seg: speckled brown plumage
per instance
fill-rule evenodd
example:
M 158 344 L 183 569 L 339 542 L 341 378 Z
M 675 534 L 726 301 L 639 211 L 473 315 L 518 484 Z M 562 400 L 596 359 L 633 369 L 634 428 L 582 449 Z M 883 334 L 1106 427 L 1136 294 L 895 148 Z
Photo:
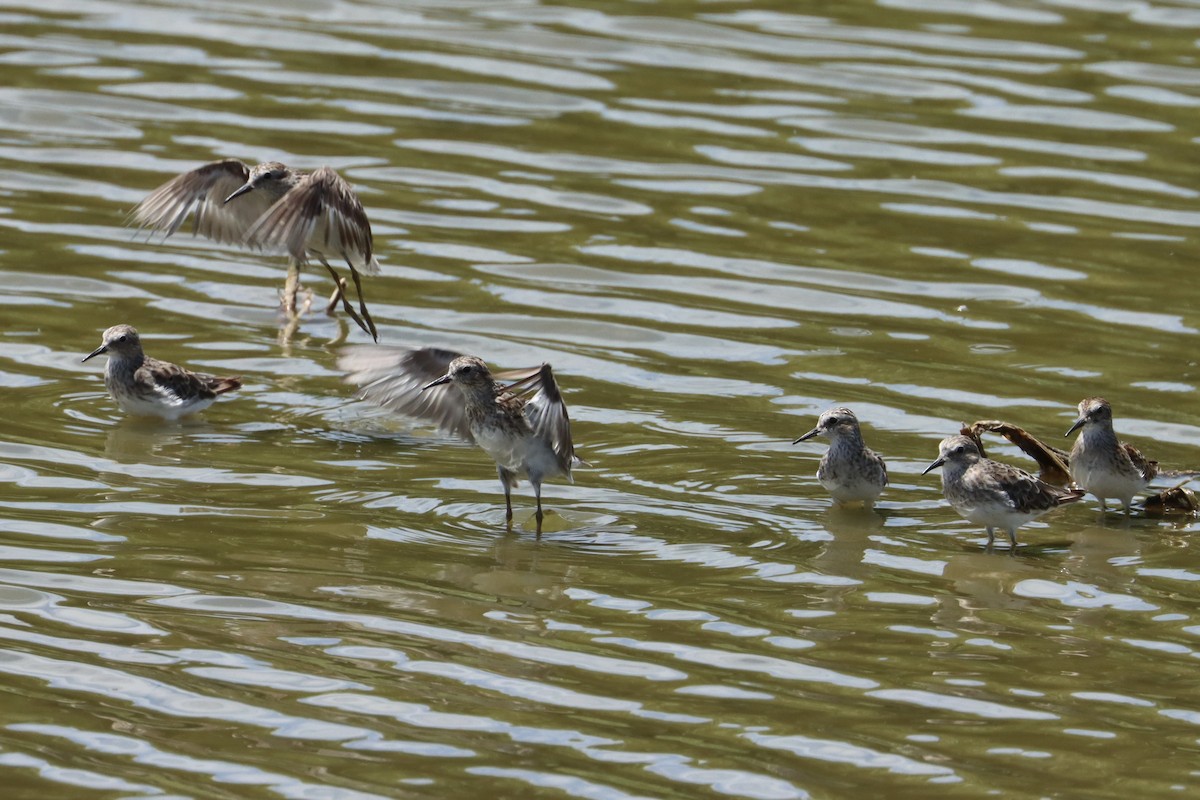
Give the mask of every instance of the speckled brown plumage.
M 299 268 L 313 258 L 329 271 L 337 287 L 327 309 L 331 312 L 339 300 L 349 315 L 377 340 L 377 331 L 363 300 L 360 273 L 378 274 L 379 264 L 373 253 L 373 238 L 370 223 L 354 189 L 327 165 L 308 174 L 271 160 L 251 167 L 237 160 L 226 158 L 184 173 L 157 188 L 131 212 L 132 223 L 161 231 L 167 236 L 174 234 L 194 209 L 194 233 L 220 242 L 239 244 L 252 249 L 285 253 L 289 258 L 289 272 L 284 304 L 289 313 L 295 314 Z M 328 262 L 332 259 L 346 262 L 360 299 L 357 313 L 343 294 L 345 281 Z
M 819 462 L 817 473 L 818 480 L 838 504 L 860 502 L 870 509 L 888 482 L 886 466 L 881 456 L 864 444 L 857 416 L 849 408 L 839 407 L 822 412 L 816 427 L 794 440 L 794 444 L 819 436 L 827 436 L 832 443 Z
M 1099 498 L 1103 510 L 1109 497 L 1120 499 L 1126 513 L 1130 512 L 1134 496 L 1143 490 L 1158 473 L 1158 463 L 1145 457 L 1138 449 L 1128 444 L 1120 442 L 1114 430 L 1111 405 L 1102 397 L 1093 397 L 1082 400 L 1078 405 L 1079 417 L 1065 435 L 1080 431 L 1070 455 L 1070 469 L 1073 480 L 1081 487 Z
M 1016 547 L 1016 529 L 1059 506 L 1078 501 L 1085 494 L 1080 490 L 1055 487 L 1018 468 L 984 458 L 972 439 L 959 435 L 943 439 L 939 446 L 939 457 L 924 472 L 941 467 L 944 495 L 953 508 L 967 520 L 986 526 L 989 548 L 994 544 L 994 528 L 1007 530 L 1012 547 Z
M 200 411 L 212 404 L 218 395 L 240 388 L 242 384 L 239 378 L 214 376 L 195 372 L 174 364 L 144 355 L 137 330 L 127 325 L 116 325 L 104 331 L 102 345 L 85 357 L 84 361 L 101 354 L 109 355 L 104 381 L 109 393 L 122 409 L 129 413 L 160 416 L 166 419 L 174 419 Z

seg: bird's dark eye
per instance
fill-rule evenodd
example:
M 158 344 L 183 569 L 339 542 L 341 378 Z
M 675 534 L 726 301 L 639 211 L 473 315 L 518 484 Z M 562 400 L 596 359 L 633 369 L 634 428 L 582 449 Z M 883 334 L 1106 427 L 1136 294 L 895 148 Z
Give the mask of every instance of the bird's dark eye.
M 126 342 L 128 337 L 126 336 L 128 335 L 123 335 L 118 338 L 119 343 L 120 342 Z

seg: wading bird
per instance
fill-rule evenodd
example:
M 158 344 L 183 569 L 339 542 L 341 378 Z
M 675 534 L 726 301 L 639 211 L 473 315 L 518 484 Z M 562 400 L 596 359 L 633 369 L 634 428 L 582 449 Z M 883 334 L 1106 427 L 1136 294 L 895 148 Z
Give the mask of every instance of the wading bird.
M 217 396 L 242 387 L 241 379 L 234 377 L 217 377 L 192 371 L 145 355 L 137 331 L 131 326 L 122 324 L 111 327 L 104 332 L 101 345 L 84 358 L 84 362 L 103 353 L 108 355 L 104 381 L 110 395 L 124 411 L 130 414 L 156 416 L 172 420 L 204 410 L 216 400 Z
M 336 285 L 325 312 L 332 313 L 339 301 L 357 324 L 377 341 L 379 337 L 363 298 L 360 273 L 377 274 L 380 266 L 373 253 L 373 239 L 369 221 L 354 189 L 329 166 L 306 173 L 272 161 L 251 167 L 233 158 L 210 163 L 175 177 L 151 193 L 131 212 L 132 223 L 173 235 L 194 209 L 193 232 L 219 242 L 237 244 L 256 250 L 287 253 L 289 264 L 282 303 L 290 322 L 298 317 L 297 302 L 300 268 L 313 258 L 328 270 Z M 356 288 L 360 314 L 354 310 L 345 295 L 346 281 L 330 264 L 329 259 L 345 261 Z
M 957 435 L 941 440 L 939 447 L 939 457 L 924 470 L 922 475 L 942 466 L 942 482 L 944 495 L 953 508 L 967 520 L 986 527 L 988 538 L 987 549 L 994 545 L 994 528 L 1006 530 L 1013 550 L 1017 547 L 1016 532 L 1019 527 L 1062 505 L 1077 501 L 1084 496 L 1084 491 L 1055 487 L 1018 468 L 985 458 L 974 441 L 965 436 Z
M 567 409 L 549 364 L 493 374 L 480 358 L 447 350 L 363 345 L 342 349 L 337 365 L 348 374 L 345 380 L 360 387 L 360 396 L 387 409 L 434 422 L 444 430 L 479 445 L 495 462 L 506 501 L 506 519 L 512 523 L 511 489 L 516 486 L 518 476 L 525 476 L 533 486 L 537 500 L 536 520 L 539 536 L 542 523 L 541 487 L 543 480 L 561 475 L 571 482 L 572 467 L 583 462 L 575 456 Z

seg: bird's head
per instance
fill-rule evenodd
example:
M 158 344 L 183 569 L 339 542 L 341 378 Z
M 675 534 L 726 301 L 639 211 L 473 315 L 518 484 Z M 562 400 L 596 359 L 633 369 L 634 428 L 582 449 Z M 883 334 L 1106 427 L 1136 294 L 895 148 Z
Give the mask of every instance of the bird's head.
M 1077 430 L 1088 424 L 1097 423 L 1107 423 L 1111 426 L 1112 416 L 1112 409 L 1108 401 L 1101 397 L 1084 398 L 1078 405 L 1079 416 L 1064 435 L 1069 436 Z
M 279 162 L 271 161 L 259 164 L 251 169 L 247 181 L 224 200 L 225 204 L 242 195 L 259 188 L 271 185 L 286 184 L 292 180 L 293 174 L 289 167 Z
M 490 388 L 494 383 L 494 379 L 485 363 L 477 357 L 468 355 L 455 358 L 449 365 L 446 374 L 424 386 L 422 390 L 452 382 L 465 390 L 482 387 Z
M 115 357 L 135 357 L 141 355 L 142 349 L 138 332 L 130 325 L 121 324 L 111 327 L 105 331 L 102 337 L 102 344 L 81 361 L 86 361 L 100 354 L 108 354 Z
M 966 436 L 958 435 L 943 439 L 939 445 L 939 457 L 921 473 L 926 474 L 931 471 L 947 464 L 956 465 L 968 465 L 982 457 L 976 443 Z

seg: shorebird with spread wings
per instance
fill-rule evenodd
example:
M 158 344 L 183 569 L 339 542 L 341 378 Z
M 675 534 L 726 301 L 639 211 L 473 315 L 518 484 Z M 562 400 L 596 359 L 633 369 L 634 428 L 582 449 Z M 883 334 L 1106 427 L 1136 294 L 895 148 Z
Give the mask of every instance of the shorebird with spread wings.
M 480 358 L 447 350 L 361 345 L 342 349 L 337 366 L 348 374 L 345 380 L 360 387 L 360 396 L 387 409 L 434 422 L 443 430 L 479 445 L 497 463 L 497 473 L 505 493 L 507 521 L 512 521 L 511 490 L 522 475 L 532 483 L 537 499 L 537 530 L 540 535 L 542 523 L 541 486 L 544 479 L 562 476 L 571 482 L 572 467 L 583 462 L 575 455 L 567 409 L 550 365 L 493 373 Z
M 173 178 L 150 194 L 132 211 L 132 223 L 173 235 L 193 211 L 193 233 L 224 243 L 238 244 L 256 250 L 287 253 L 289 266 L 282 304 L 289 320 L 296 320 L 300 268 L 314 258 L 330 272 L 336 287 L 325 311 L 331 314 L 339 302 L 360 327 L 378 341 L 376 328 L 363 299 L 360 273 L 377 274 L 380 269 L 373 252 L 373 238 L 369 221 L 354 189 L 330 167 L 324 166 L 312 172 L 304 172 L 273 161 L 250 166 L 233 158 L 210 163 Z M 357 291 L 359 311 L 355 311 L 346 297 L 346 281 L 329 263 L 332 259 L 346 262 Z

